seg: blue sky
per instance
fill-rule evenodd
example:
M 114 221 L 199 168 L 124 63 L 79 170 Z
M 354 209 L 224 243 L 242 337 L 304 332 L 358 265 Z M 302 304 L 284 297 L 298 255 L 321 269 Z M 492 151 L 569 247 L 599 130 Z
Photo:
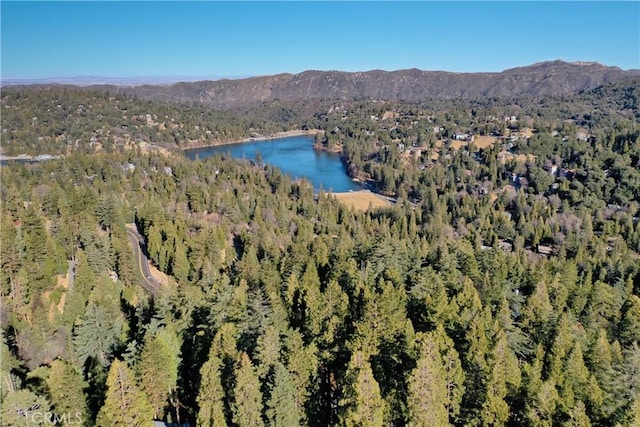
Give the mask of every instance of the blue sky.
M 308 69 L 358 71 L 377 69 L 392 70 L 410 68 L 463 72 L 476 71 L 501 71 L 508 68 L 554 59 L 593 61 L 626 69 L 640 67 L 640 2 L 344 2 L 11 2 L 3 0 L 1 4 L 1 72 L 3 78 L 30 78 L 86 76 L 133 77 L 161 76 L 228 77 L 300 72 Z

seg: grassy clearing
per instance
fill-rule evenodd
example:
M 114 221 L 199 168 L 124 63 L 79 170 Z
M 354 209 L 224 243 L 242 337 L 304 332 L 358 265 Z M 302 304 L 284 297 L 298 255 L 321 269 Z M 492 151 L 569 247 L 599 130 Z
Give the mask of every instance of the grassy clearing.
M 392 205 L 389 201 L 380 196 L 370 192 L 363 190 L 362 191 L 338 193 L 334 193 L 333 195 L 338 201 L 355 210 L 365 211 L 369 208 L 386 207 Z
M 497 141 L 497 137 L 487 136 L 476 136 L 475 135 L 473 144 L 479 149 L 484 149 L 492 145 Z

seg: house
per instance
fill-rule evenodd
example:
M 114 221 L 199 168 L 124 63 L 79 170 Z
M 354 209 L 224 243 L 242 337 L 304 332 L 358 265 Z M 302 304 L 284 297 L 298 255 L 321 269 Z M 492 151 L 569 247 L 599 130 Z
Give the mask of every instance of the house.
M 587 131 L 583 129 L 580 129 L 576 131 L 576 139 L 578 139 L 580 141 L 586 142 L 590 136 Z
M 549 256 L 554 255 L 556 252 L 555 248 L 551 247 L 553 246 L 542 245 L 538 244 L 540 245 L 537 245 L 537 252 L 542 255 Z
M 504 240 L 500 240 L 498 243 L 498 247 L 505 252 L 511 252 L 513 251 L 513 247 L 512 243 L 509 242 Z
M 571 169 L 563 168 L 560 171 L 560 177 L 571 179 L 575 177 L 576 171 Z
M 126 172 L 133 172 L 135 169 L 135 165 L 131 163 L 128 163 L 121 165 L 122 170 Z

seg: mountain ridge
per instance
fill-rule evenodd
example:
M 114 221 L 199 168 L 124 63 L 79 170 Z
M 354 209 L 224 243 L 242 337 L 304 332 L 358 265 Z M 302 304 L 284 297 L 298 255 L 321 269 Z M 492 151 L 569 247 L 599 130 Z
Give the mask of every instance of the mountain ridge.
M 512 68 L 499 72 L 483 72 L 461 73 L 445 71 L 431 71 L 414 68 L 393 71 L 375 70 L 355 72 L 308 70 L 295 74 L 285 73 L 236 79 L 205 80 L 175 83 L 168 85 L 147 84 L 135 86 L 121 86 L 109 84 L 91 85 L 85 88 L 113 91 L 151 100 L 171 102 L 204 104 L 220 109 L 236 109 L 249 107 L 273 100 L 290 101 L 332 99 L 372 99 L 392 101 L 418 101 L 435 98 L 456 98 L 469 99 L 486 97 L 542 96 L 569 94 L 640 75 L 640 69 L 624 70 L 614 66 L 608 66 L 595 62 L 553 60 Z

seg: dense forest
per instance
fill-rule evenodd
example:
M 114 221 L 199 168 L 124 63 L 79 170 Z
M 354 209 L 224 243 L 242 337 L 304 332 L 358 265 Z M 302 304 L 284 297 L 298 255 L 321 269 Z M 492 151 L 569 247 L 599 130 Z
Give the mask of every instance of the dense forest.
M 1 416 L 5 426 L 59 425 L 148 426 L 155 420 L 194 426 L 590 426 L 640 426 L 640 147 L 639 80 L 628 80 L 570 96 L 520 99 L 438 100 L 410 103 L 373 100 L 294 102 L 273 101 L 256 108 L 224 112 L 197 105 L 162 104 L 109 93 L 65 88 L 2 88 L 2 155 L 61 155 L 58 159 L 29 163 L 6 162 L 0 169 Z M 391 207 L 357 211 L 268 165 L 218 156 L 192 162 L 180 153 L 183 148 L 224 142 L 291 129 L 319 129 L 315 147 L 340 153 L 351 174 L 397 201 Z M 134 228 L 143 236 L 145 253 L 165 282 L 159 292 L 146 291 L 127 229 Z

